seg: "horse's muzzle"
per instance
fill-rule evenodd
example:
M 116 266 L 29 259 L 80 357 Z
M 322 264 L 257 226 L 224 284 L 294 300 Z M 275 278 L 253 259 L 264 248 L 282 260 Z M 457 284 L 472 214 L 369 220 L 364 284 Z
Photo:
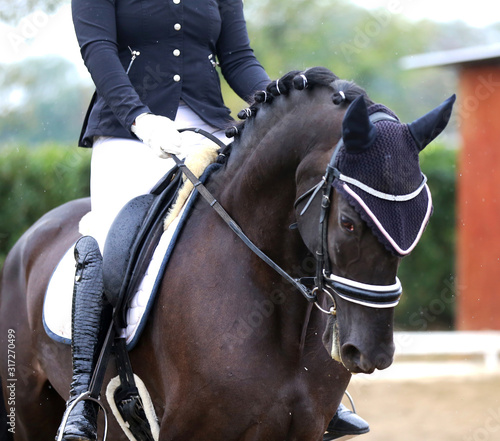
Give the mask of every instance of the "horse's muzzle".
M 337 315 L 329 318 L 326 329 L 323 335 L 323 343 L 330 356 L 344 365 L 346 369 L 353 373 L 373 373 L 376 369 L 380 370 L 385 369 L 392 364 L 395 350 L 393 338 L 393 308 L 381 309 L 375 309 L 355 304 L 339 299 L 337 303 L 338 307 Z
M 350 343 L 346 343 L 342 345 L 340 352 L 343 365 L 352 373 L 362 373 L 369 374 L 373 373 L 376 369 L 381 370 L 385 369 L 391 365 L 393 361 L 394 348 L 394 344 L 391 345 L 384 348 L 372 349 L 374 350 L 361 349 L 354 344 Z

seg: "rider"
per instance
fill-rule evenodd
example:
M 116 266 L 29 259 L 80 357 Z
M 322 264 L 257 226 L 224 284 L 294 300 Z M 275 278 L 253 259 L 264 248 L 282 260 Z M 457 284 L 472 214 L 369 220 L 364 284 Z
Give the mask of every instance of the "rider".
M 91 211 L 88 220 L 93 237 L 83 236 L 74 248 L 77 265 L 73 302 L 72 346 L 73 375 L 68 406 L 81 394 L 88 391 L 91 377 L 102 342 L 102 330 L 107 328 L 109 314 L 102 288 L 102 259 L 101 254 L 109 227 L 120 209 L 135 196 L 148 193 L 174 164 L 168 154 L 176 154 L 182 158 L 193 143 L 203 143 L 199 135 L 190 134 L 187 139 L 176 130 L 183 127 L 199 127 L 223 139 L 224 129 L 230 120 L 230 111 L 223 103 L 217 69 L 218 65 L 228 83 L 239 96 L 249 101 L 255 92 L 266 88 L 269 77 L 254 55 L 250 46 L 244 18 L 242 0 L 148 0 L 139 2 L 132 0 L 72 0 L 73 21 L 82 56 L 96 86 L 96 90 L 84 121 L 79 147 L 92 147 L 91 176 Z M 81 401 L 74 407 L 63 430 L 63 440 L 93 441 L 97 439 L 95 402 Z M 360 434 L 368 430 L 368 424 L 342 406 L 329 426 L 330 438 L 336 433 Z

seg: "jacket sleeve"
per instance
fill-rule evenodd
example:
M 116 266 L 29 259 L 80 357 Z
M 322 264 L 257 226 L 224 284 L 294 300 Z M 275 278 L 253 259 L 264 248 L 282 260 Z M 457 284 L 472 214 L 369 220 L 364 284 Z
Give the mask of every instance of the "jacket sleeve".
M 250 101 L 256 91 L 264 89 L 269 82 L 269 78 L 263 67 L 256 58 L 251 48 L 243 12 L 243 4 L 242 0 L 219 0 L 219 9 L 222 20 L 221 31 L 217 45 L 217 54 L 223 76 L 234 91 L 244 100 Z
M 151 111 L 143 104 L 131 83 L 119 58 L 115 18 L 115 9 L 114 0 L 72 0 L 72 13 L 75 30 L 83 59 L 90 73 L 98 93 L 112 110 L 122 125 L 129 131 L 138 114 Z

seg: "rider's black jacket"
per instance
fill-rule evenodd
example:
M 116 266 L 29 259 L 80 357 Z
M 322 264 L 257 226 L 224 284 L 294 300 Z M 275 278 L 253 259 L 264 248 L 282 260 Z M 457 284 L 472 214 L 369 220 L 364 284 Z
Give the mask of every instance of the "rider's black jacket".
M 72 0 L 73 20 L 82 56 L 96 86 L 96 91 L 86 117 L 79 144 L 88 147 L 92 146 L 94 136 L 108 136 L 134 138 L 129 128 L 140 113 L 150 112 L 174 119 L 181 99 L 205 121 L 218 128 L 224 128 L 230 119 L 229 110 L 223 103 L 216 63 L 220 64 L 220 69 L 228 83 L 241 98 L 248 100 L 255 91 L 264 88 L 269 79 L 264 69 L 256 59 L 250 46 L 244 18 L 242 0 Z M 132 50 L 141 53 L 131 62 L 133 57 Z

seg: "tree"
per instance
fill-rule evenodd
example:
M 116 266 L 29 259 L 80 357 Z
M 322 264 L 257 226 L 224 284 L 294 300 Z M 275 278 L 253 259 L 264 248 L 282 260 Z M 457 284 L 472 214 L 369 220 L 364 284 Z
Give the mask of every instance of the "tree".
M 69 2 L 67 0 L 0 0 L 0 20 L 6 22 L 13 23 L 17 23 L 24 17 L 37 10 L 42 10 L 48 13 L 55 11 L 61 4 Z
M 32 58 L 13 65 L 0 65 L 0 82 L 4 85 L 0 92 L 0 145 L 13 144 L 33 145 L 51 141 L 76 145 L 86 109 L 90 99 L 93 87 L 81 79 L 73 65 L 65 59 L 52 57 Z

